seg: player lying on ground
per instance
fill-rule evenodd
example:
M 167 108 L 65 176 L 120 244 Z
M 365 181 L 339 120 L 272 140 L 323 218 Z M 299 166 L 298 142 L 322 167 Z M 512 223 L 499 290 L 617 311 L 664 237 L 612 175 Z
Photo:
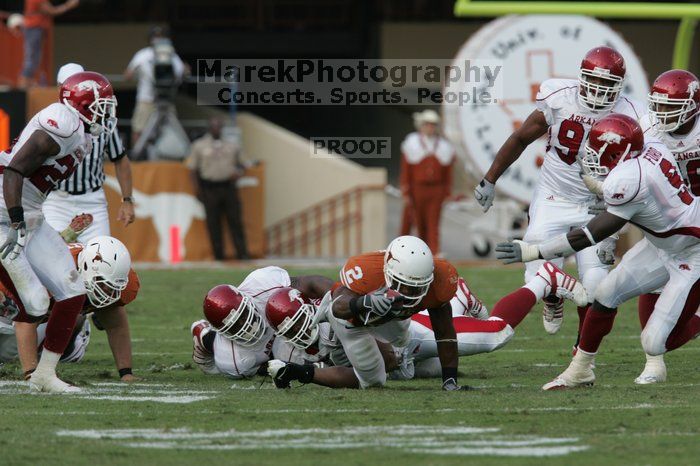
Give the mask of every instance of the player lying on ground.
M 32 390 L 58 393 L 75 392 L 80 390 L 60 380 L 56 374 L 56 366 L 68 344 L 78 316 L 83 308 L 86 291 L 67 246 L 56 231 L 43 221 L 42 206 L 47 194 L 56 188 L 61 181 L 68 178 L 91 148 L 91 136 L 110 131 L 116 126 L 116 102 L 110 82 L 99 73 L 83 72 L 69 77 L 60 88 L 57 102 L 40 111 L 30 120 L 9 152 L 0 152 L 0 181 L 2 185 L 2 197 L 0 213 L 0 255 L 2 263 L 0 274 L 3 282 L 10 283 L 14 295 L 22 301 L 28 315 L 37 319 L 45 317 L 49 310 L 49 293 L 55 299 L 47 325 L 43 353 L 29 384 Z
M 276 333 L 273 354 L 276 359 L 301 365 L 322 362 L 338 366 L 350 366 L 342 346 L 331 329 L 329 322 L 318 322 L 323 313 L 317 311 L 319 306 L 328 306 L 329 293 L 324 304 L 319 300 L 309 300 L 294 288 L 282 288 L 269 298 L 266 310 L 267 318 Z M 457 292 L 450 302 L 453 322 L 457 336 L 459 356 L 466 356 L 493 351 L 505 345 L 514 333 L 502 320 L 488 320 L 488 310 L 469 290 L 464 280 L 460 278 Z M 409 327 L 409 344 L 405 347 L 393 348 L 395 363 L 382 351 L 390 378 L 403 380 L 418 377 L 440 377 L 441 369 L 437 351 L 437 344 L 427 311 L 412 315 Z M 392 372 L 390 367 L 398 365 L 397 369 Z
M 548 141 L 544 161 L 529 210 L 529 223 L 523 240 L 535 244 L 584 225 L 594 217 L 589 212 L 600 200 L 586 188 L 582 181 L 577 158 L 591 126 L 601 118 L 613 112 L 626 114 L 638 120 L 646 112 L 644 107 L 622 93 L 626 70 L 623 57 L 616 51 L 608 47 L 596 47 L 588 52 L 581 62 L 578 80 L 564 79 L 548 79 L 541 84 L 536 100 L 536 108 L 504 143 L 497 153 L 491 166 L 475 190 L 475 197 L 486 212 L 495 198 L 495 186 L 498 180 L 530 144 L 547 135 Z M 579 278 L 591 297 L 609 271 L 616 239 L 610 238 L 597 245 L 577 252 L 576 257 Z M 563 312 L 563 301 L 555 297 L 544 299 L 543 319 L 544 329 L 551 334 L 558 332 L 562 324 Z M 530 281 L 539 269 L 542 260 L 526 264 L 525 281 Z M 587 308 L 585 305 L 579 307 L 579 331 Z M 557 257 L 553 262 L 559 267 L 563 267 L 563 261 Z
M 70 250 L 75 262 L 75 266 L 86 288 L 88 297 L 73 329 L 69 344 L 62 354 L 60 362 L 80 362 L 84 356 L 90 339 L 91 327 L 87 316 L 91 315 L 95 326 L 100 330 L 105 330 L 121 381 L 130 382 L 135 380 L 132 371 L 132 355 L 129 325 L 125 307 L 136 298 L 140 285 L 138 277 L 131 267 L 130 256 L 125 246 L 117 239 L 107 236 L 99 236 L 84 245 L 70 244 Z M 8 309 L 14 309 L 14 331 L 0 333 L 0 361 L 7 361 L 19 356 L 26 379 L 30 377 L 37 365 L 37 355 L 40 354 L 45 340 L 47 323 L 45 318 L 38 322 L 27 314 L 23 302 L 17 298 L 11 283 L 0 282 L 0 290 L 6 297 L 3 307 L 4 315 L 8 317 Z
M 320 276 L 305 276 L 291 277 L 287 271 L 278 267 L 270 266 L 254 270 L 241 283 L 238 287 L 231 285 L 220 285 L 213 288 L 208 292 L 204 300 L 203 309 L 205 319 L 192 322 L 191 329 L 193 340 L 193 360 L 206 374 L 221 374 L 234 378 L 244 378 L 254 376 L 269 359 L 273 348 L 274 333 L 265 316 L 265 307 L 270 296 L 278 289 L 292 286 L 311 299 L 320 298 L 334 284 L 331 279 Z
M 661 74 L 654 82 L 648 97 L 649 115 L 642 119 L 641 125 L 646 137 L 657 137 L 673 153 L 682 177 L 692 194 L 696 196 L 700 196 L 700 119 L 697 115 L 700 110 L 700 82 L 696 76 L 686 70 L 671 70 Z M 647 384 L 666 381 L 666 368 L 662 354 L 655 356 L 647 354 L 644 370 L 634 381 L 638 384 Z M 638 310 L 641 327 L 644 328 L 652 313 L 660 295 L 660 291 L 640 295 L 638 302 Z
M 324 299 L 325 303 L 318 307 L 319 320 L 329 322 L 331 329 L 341 343 L 352 367 L 341 366 L 318 368 L 312 365 L 300 365 L 277 360 L 269 361 L 268 370 L 278 388 L 287 388 L 292 380 L 337 388 L 365 388 L 384 385 L 387 379 L 387 368 L 378 342 L 388 343 L 395 347 L 405 347 L 410 343 L 410 316 L 426 309 L 435 335 L 443 382 L 442 389 L 450 391 L 462 389 L 457 382 L 458 351 L 457 338 L 452 319 L 450 301 L 456 293 L 458 276 L 454 267 L 446 260 L 434 259 L 428 246 L 417 237 L 401 236 L 392 241 L 386 250 L 359 255 L 348 259 L 340 274 L 342 285 L 335 287 Z
M 644 351 L 653 356 L 678 348 L 700 332 L 700 316 L 696 315 L 700 301 L 700 200 L 692 195 L 682 180 L 674 157 L 663 143 L 651 140 L 645 144 L 641 127 L 635 120 L 623 115 L 611 115 L 596 123 L 591 130 L 582 164 L 591 173 L 606 179 L 592 188 L 604 194 L 608 210 L 598 215 L 585 226 L 536 245 L 521 241 L 501 244 L 497 247 L 498 257 L 508 263 L 567 256 L 592 245 L 613 234 L 629 222 L 643 230 L 645 237 L 624 255 L 620 263 L 598 287 L 593 304 L 586 315 L 577 352 L 568 368 L 551 382 L 542 387 L 546 390 L 592 385 L 596 378 L 591 365 L 602 341 L 612 328 L 618 306 L 629 299 L 664 287 L 642 332 L 641 339 Z

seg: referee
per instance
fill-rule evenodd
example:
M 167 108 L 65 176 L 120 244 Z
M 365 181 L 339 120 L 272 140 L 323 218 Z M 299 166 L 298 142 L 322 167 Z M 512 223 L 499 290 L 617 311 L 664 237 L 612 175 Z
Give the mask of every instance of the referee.
M 132 193 L 132 180 L 130 163 L 116 129 L 109 134 L 104 132 L 92 139 L 92 150 L 78 166 L 70 178 L 61 182 L 58 189 L 51 192 L 43 205 L 43 212 L 46 220 L 55 230 L 60 231 L 67 227 L 76 215 L 87 213 L 93 216 L 93 223 L 78 236 L 78 242 L 85 243 L 97 236 L 110 235 L 109 219 L 105 194 L 103 188 L 103 183 L 105 179 L 104 160 L 107 159 L 115 164 L 116 174 L 122 193 L 122 202 L 117 219 L 126 226 L 133 222 L 135 217 Z M 59 85 L 75 73 L 84 71 L 82 66 L 72 63 L 62 66 L 58 73 L 57 80 Z

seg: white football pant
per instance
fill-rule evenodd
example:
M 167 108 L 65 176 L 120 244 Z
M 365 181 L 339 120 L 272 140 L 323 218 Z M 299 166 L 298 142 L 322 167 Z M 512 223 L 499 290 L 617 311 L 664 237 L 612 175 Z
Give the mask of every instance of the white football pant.
M 75 216 L 85 213 L 93 215 L 93 222 L 85 231 L 78 236 L 78 242 L 85 243 L 98 236 L 110 235 L 109 217 L 106 198 L 103 188 L 99 190 L 80 195 L 72 195 L 62 191 L 52 191 L 47 197 L 42 207 L 46 220 L 56 231 L 60 232 L 66 228 Z

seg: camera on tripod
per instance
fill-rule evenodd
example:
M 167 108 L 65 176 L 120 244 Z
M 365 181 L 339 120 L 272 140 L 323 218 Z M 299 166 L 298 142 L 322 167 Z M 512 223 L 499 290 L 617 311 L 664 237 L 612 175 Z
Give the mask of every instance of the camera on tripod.
M 164 100 L 171 101 L 175 95 L 179 84 L 179 80 L 175 72 L 173 61 L 175 54 L 175 50 L 170 39 L 163 37 L 153 38 L 152 45 L 154 52 L 154 87 L 157 100 Z

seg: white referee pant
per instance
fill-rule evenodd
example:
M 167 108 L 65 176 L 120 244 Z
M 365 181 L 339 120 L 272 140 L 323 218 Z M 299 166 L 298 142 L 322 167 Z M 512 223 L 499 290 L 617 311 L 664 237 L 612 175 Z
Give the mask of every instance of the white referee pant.
M 109 217 L 106 197 L 102 187 L 96 191 L 78 195 L 73 195 L 61 190 L 52 191 L 47 197 L 42 207 L 45 219 L 55 230 L 59 232 L 66 228 L 75 216 L 85 213 L 93 215 L 93 222 L 78 238 L 78 242 L 85 243 L 98 236 L 110 235 Z

